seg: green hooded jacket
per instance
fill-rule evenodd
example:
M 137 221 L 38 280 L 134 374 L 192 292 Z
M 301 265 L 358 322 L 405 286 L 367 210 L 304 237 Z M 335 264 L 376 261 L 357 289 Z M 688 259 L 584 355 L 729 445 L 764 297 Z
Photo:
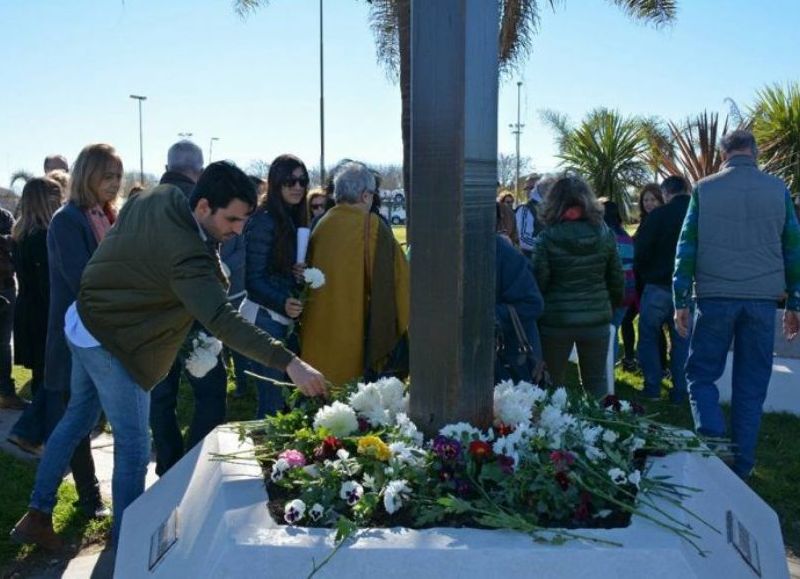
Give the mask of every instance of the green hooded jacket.
M 86 328 L 105 348 L 117 358 L 143 389 L 150 390 L 167 374 L 185 340 L 194 320 L 198 321 L 221 341 L 244 355 L 265 365 L 284 370 L 294 357 L 282 344 L 243 319 L 227 300 L 225 279 L 217 252 L 201 238 L 199 226 L 191 211 L 186 196 L 174 185 L 160 185 L 151 191 L 140 193 L 126 202 L 117 221 L 93 255 L 83 272 L 77 303 L 78 312 Z
M 534 245 L 533 261 L 538 284 L 544 298 L 545 308 L 539 324 L 542 329 L 550 328 L 585 327 L 605 325 L 611 322 L 613 309 L 619 306 L 623 300 L 624 278 L 614 234 L 605 224 L 593 225 L 584 220 L 576 221 L 564 221 L 547 227 L 537 238 Z

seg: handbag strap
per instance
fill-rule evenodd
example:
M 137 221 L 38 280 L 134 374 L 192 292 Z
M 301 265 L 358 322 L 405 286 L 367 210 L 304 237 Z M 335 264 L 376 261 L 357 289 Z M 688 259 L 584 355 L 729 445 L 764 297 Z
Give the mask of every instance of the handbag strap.
M 526 354 L 532 352 L 532 348 L 530 344 L 526 333 L 516 310 L 514 306 L 510 304 L 507 304 L 511 321 L 521 351 L 522 351 Z
M 365 298 L 369 299 L 371 288 L 371 280 L 372 274 L 370 264 L 371 261 L 370 256 L 371 213 L 367 211 L 365 223 L 364 246 L 364 256 L 365 288 Z

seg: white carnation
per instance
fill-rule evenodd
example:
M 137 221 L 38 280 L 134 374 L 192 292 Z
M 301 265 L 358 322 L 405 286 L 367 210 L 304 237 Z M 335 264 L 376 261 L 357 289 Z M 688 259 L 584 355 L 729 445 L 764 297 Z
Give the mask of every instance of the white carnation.
M 458 423 L 447 425 L 440 429 L 439 434 L 446 437 L 461 441 L 481 440 L 481 434 L 480 430 L 465 422 L 460 422 Z
M 566 406 L 568 399 L 566 389 L 560 386 L 552 395 L 550 401 L 552 405 L 562 409 Z
M 313 289 L 318 289 L 324 285 L 326 280 L 324 274 L 320 269 L 316 268 L 305 268 L 303 275 L 304 281 Z
M 383 378 L 374 383 L 364 384 L 358 384 L 356 392 L 350 395 L 348 402 L 357 413 L 375 426 L 388 426 L 394 421 L 397 414 L 403 413 L 407 410 L 408 399 L 405 393 L 405 386 L 403 382 L 395 378 Z
M 400 435 L 411 440 L 417 445 L 421 445 L 424 439 L 423 433 L 419 432 L 416 426 L 405 413 L 397 413 L 395 420 Z
M 358 422 L 355 411 L 349 406 L 338 401 L 335 401 L 330 405 L 325 406 L 316 413 L 313 424 L 315 429 L 325 428 L 333 435 L 337 437 L 344 437 L 358 430 Z
M 533 405 L 544 397 L 543 391 L 536 386 L 526 382 L 521 382 L 516 385 L 507 380 L 498 384 L 494 390 L 494 418 L 495 424 L 504 424 L 508 426 L 514 426 L 531 420 Z
M 385 509 L 388 514 L 393 514 L 402 507 L 404 501 L 408 500 L 412 490 L 409 488 L 406 480 L 402 479 L 400 480 L 394 480 L 389 482 L 384 489 L 383 501 Z
M 612 444 L 617 441 L 619 437 L 617 433 L 612 430 L 605 430 L 602 437 L 603 441 L 607 443 Z
M 596 462 L 605 458 L 606 454 L 595 446 L 587 446 L 584 451 L 587 458 L 592 462 Z
M 193 376 L 202 378 L 218 364 L 218 356 L 222 349 L 222 343 L 217 339 L 203 332 L 199 332 L 196 337 L 192 340 L 192 351 L 187 357 L 185 361 L 186 370 Z
M 627 478 L 629 482 L 639 488 L 641 480 L 641 472 L 637 469 L 630 473 Z

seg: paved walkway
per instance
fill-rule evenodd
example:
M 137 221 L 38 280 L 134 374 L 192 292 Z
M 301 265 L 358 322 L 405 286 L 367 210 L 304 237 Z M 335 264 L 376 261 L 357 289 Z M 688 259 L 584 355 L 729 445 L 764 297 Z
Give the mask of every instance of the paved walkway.
M 72 559 L 68 561 L 54 560 L 51 566 L 32 575 L 24 575 L 33 579 L 109 579 L 113 577 L 114 559 L 110 552 L 97 545 L 92 545 L 82 550 Z M 97 474 L 104 500 L 111 502 L 111 477 L 113 469 L 113 437 L 105 433 L 93 439 L 92 445 Z M 0 451 L 8 453 L 25 460 L 37 460 L 6 441 L 7 435 L 20 413 L 0 409 Z M 800 579 L 800 559 L 789 557 L 788 561 L 791 579 Z M 155 472 L 155 464 L 151 458 L 146 480 L 146 487 L 151 486 L 157 479 Z
M 92 545 L 80 551 L 71 561 L 54 560 L 50 567 L 31 577 L 38 579 L 55 579 L 59 578 L 70 579 L 102 579 L 111 578 L 113 574 L 113 556 L 98 545 Z M 97 477 L 100 483 L 101 493 L 107 503 L 111 504 L 111 481 L 113 469 L 113 437 L 106 432 L 93 439 L 92 445 Z M 0 450 L 21 459 L 34 462 L 38 459 L 5 440 L 21 412 L 0 409 Z M 146 487 L 150 486 L 158 480 L 155 471 L 155 463 L 151 457 L 146 479 Z M 4 533 L 9 530 L 0 529 Z

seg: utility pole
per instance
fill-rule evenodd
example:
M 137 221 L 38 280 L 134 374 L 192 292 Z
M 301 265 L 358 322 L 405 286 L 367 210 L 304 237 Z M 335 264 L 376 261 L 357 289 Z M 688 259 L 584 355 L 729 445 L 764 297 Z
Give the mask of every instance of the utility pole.
M 324 189 L 326 176 L 325 165 L 325 152 L 324 107 L 324 71 L 323 48 L 323 0 L 319 0 L 319 8 L 320 28 L 319 39 L 320 43 L 319 47 L 320 55 L 320 185 Z
M 520 98 L 522 82 L 518 80 L 517 85 L 518 92 L 517 107 L 517 123 L 508 125 L 512 130 L 512 134 L 515 135 L 516 145 L 516 159 L 515 182 L 515 197 L 519 203 L 519 192 L 520 179 L 520 138 L 524 124 L 521 124 L 520 109 Z
M 131 94 L 130 98 L 138 100 L 139 126 L 139 133 L 140 155 L 140 181 L 143 185 L 144 181 L 143 160 L 143 141 L 142 118 L 142 101 L 146 100 L 148 97 L 140 95 L 135 95 Z
M 211 137 L 210 140 L 207 164 L 209 164 L 212 162 L 213 142 L 216 141 L 221 140 L 217 137 Z
M 178 136 L 182 138 L 187 139 L 193 136 L 193 133 L 191 132 L 180 132 L 179 131 Z

